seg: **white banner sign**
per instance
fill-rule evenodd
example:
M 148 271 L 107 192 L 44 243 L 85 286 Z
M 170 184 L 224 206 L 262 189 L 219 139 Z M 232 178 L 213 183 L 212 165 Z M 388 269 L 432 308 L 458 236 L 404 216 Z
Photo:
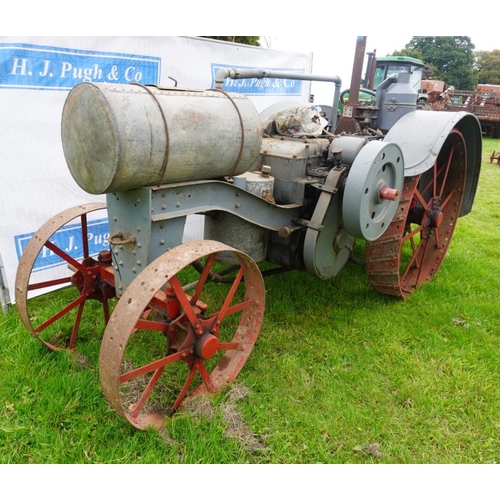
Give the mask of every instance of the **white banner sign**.
M 215 87 L 214 76 L 219 68 L 258 69 L 310 74 L 312 70 L 312 54 L 286 52 L 189 37 L 15 37 L 0 37 L 0 296 L 2 307 L 14 301 L 15 276 L 20 257 L 32 235 L 48 220 L 65 209 L 89 202 L 105 201 L 105 197 L 90 195 L 79 188 L 69 173 L 62 150 L 60 124 L 62 108 L 69 91 L 80 82 L 138 83 L 180 88 L 207 89 Z M 309 102 L 310 81 L 264 79 L 226 80 L 225 91 L 246 94 L 260 112 L 278 101 Z M 89 245 L 93 255 L 107 246 L 107 218 L 98 218 L 89 227 Z M 45 251 L 36 261 L 33 271 L 56 276 L 58 267 L 67 265 L 50 251 Z M 74 227 L 66 227 L 54 238 L 71 256 L 78 259 L 80 249 L 74 247 Z

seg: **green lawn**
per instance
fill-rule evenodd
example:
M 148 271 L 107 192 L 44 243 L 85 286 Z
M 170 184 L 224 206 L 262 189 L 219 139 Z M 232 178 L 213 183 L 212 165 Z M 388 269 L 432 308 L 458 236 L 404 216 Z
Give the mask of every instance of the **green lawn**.
M 482 172 L 473 213 L 459 220 L 449 252 L 437 277 L 403 302 L 380 295 L 371 289 L 363 267 L 350 263 L 334 280 L 323 282 L 305 273 L 293 272 L 266 278 L 266 315 L 256 346 L 235 383 L 222 394 L 177 412 L 162 430 L 137 431 L 109 407 L 101 393 L 97 362 L 103 326 L 90 321 L 88 342 L 75 354 L 51 352 L 27 333 L 13 306 L 0 320 L 0 461 L 5 464 L 114 464 L 207 463 L 286 464 L 313 463 L 340 464 L 493 464 L 500 461 L 500 372 L 498 365 L 500 342 L 500 165 L 489 161 L 491 152 L 500 150 L 500 140 L 484 139 Z

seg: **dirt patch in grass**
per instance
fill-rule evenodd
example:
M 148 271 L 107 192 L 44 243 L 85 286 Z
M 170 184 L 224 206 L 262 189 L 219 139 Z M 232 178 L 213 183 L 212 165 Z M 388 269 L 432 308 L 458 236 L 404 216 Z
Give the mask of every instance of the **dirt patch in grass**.
M 245 449 L 251 452 L 265 451 L 266 447 L 259 436 L 247 425 L 238 409 L 238 404 L 250 394 L 251 390 L 241 384 L 232 384 L 224 401 L 215 407 L 213 402 L 213 398 L 209 396 L 200 396 L 186 399 L 179 410 L 198 419 L 212 420 L 215 416 L 219 411 L 226 426 L 224 434 L 227 438 L 239 441 Z M 139 377 L 123 385 L 121 394 L 123 407 L 130 412 L 144 389 L 145 382 L 144 377 Z M 155 413 L 163 411 L 160 398 L 153 403 L 148 401 L 144 407 L 144 411 Z M 166 441 L 172 442 L 167 430 L 162 428 L 161 434 Z M 164 387 L 165 392 L 169 390 Z M 158 391 L 158 387 L 154 389 Z
M 354 451 L 362 452 L 372 456 L 378 459 L 382 457 L 383 455 L 381 448 L 379 443 L 373 443 L 363 446 L 359 446 L 354 448 Z
M 245 399 L 250 393 L 250 389 L 240 384 L 233 384 L 229 390 L 226 400 L 218 405 L 218 409 L 226 426 L 224 434 L 230 439 L 236 440 L 240 442 L 246 450 L 253 452 L 260 451 L 265 451 L 266 447 L 259 436 L 247 425 L 238 409 L 239 402 Z M 183 411 L 194 415 L 198 418 L 206 418 L 210 420 L 214 418 L 216 411 L 212 399 L 209 397 L 201 396 L 185 401 L 182 407 Z
M 79 353 L 77 353 L 74 359 L 76 364 L 79 368 L 85 369 L 89 369 L 93 368 L 93 365 L 91 361 L 86 355 Z
M 260 439 L 244 421 L 237 407 L 238 402 L 246 398 L 250 393 L 250 389 L 242 385 L 234 385 L 229 392 L 227 402 L 223 404 L 221 409 L 223 418 L 227 425 L 225 435 L 230 438 L 239 440 L 248 451 L 264 451 L 267 449 Z

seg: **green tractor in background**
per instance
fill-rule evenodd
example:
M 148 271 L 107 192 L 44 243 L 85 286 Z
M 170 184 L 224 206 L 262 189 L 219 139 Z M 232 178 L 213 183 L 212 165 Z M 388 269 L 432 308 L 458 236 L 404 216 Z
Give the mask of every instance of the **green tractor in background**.
M 367 52 L 368 58 L 366 68 L 365 77 L 360 86 L 359 92 L 358 103 L 362 106 L 374 106 L 376 91 L 380 84 L 392 75 L 402 73 L 410 73 L 409 83 L 417 94 L 417 109 L 424 109 L 428 110 L 432 109 L 427 93 L 422 90 L 422 81 L 430 77 L 431 69 L 422 61 L 413 57 L 401 56 L 389 56 L 376 58 L 376 52 Z M 337 109 L 338 117 L 342 117 L 344 105 L 349 101 L 350 89 L 346 89 L 341 93 Z M 320 105 L 324 113 L 327 120 L 330 121 L 332 109 L 331 106 Z
M 374 67 L 373 77 L 370 82 L 369 73 L 365 78 L 364 86 L 375 91 L 381 83 L 392 74 L 406 72 L 410 73 L 410 85 L 414 88 L 418 95 L 417 106 L 428 104 L 428 97 L 426 93 L 421 91 L 422 81 L 429 78 L 430 68 L 420 60 L 411 57 L 401 56 L 389 56 L 376 59 Z M 368 65 L 373 65 L 374 53 L 369 53 Z M 430 109 L 430 106 L 426 106 Z
M 394 74 L 405 73 L 410 73 L 409 83 L 417 93 L 417 107 L 420 109 L 432 109 L 429 103 L 427 94 L 421 90 L 422 80 L 429 78 L 430 68 L 422 61 L 413 57 L 401 56 L 389 56 L 377 58 L 375 52 L 369 52 L 365 76 L 364 80 L 360 89 L 359 98 L 359 103 L 372 103 L 376 90 L 382 82 Z M 338 110 L 340 117 L 342 114 L 342 107 L 349 99 L 349 89 L 342 92 Z

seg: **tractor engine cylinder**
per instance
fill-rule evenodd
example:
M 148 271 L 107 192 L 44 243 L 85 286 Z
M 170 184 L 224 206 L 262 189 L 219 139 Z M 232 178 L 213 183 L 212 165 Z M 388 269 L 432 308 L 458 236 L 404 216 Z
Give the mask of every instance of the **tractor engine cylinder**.
M 262 141 L 262 128 L 259 116 L 253 104 L 246 97 L 217 90 L 196 91 L 173 88 L 166 89 L 135 84 L 119 85 L 86 82 L 76 85 L 68 95 L 62 113 L 62 145 L 68 167 L 77 184 L 88 193 L 97 194 L 125 191 L 153 185 L 200 180 L 239 175 L 249 170 L 258 158 Z

